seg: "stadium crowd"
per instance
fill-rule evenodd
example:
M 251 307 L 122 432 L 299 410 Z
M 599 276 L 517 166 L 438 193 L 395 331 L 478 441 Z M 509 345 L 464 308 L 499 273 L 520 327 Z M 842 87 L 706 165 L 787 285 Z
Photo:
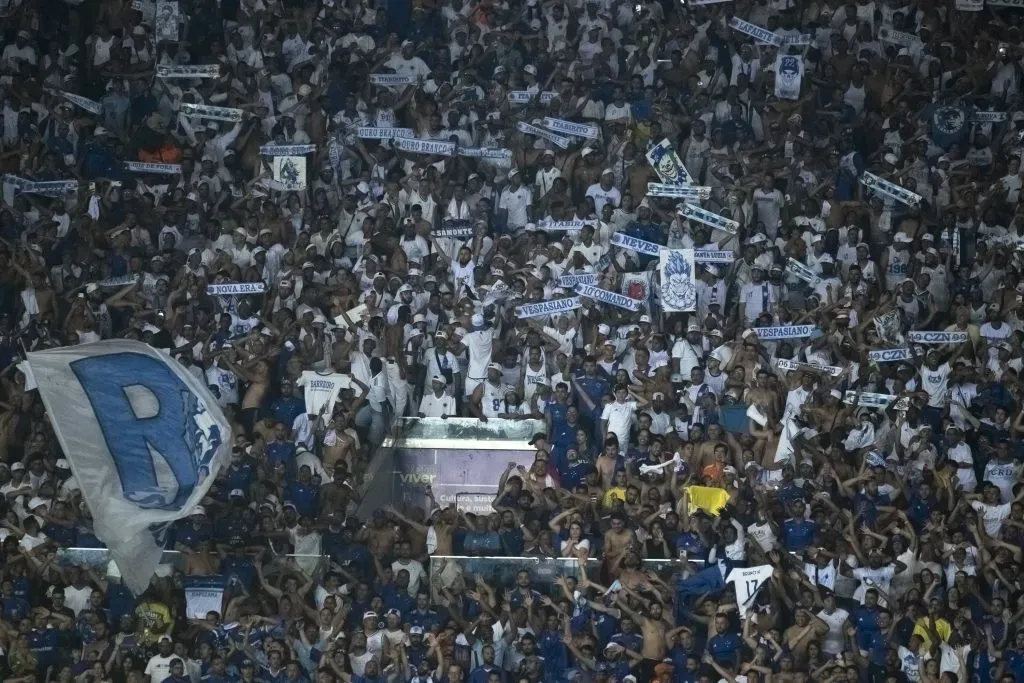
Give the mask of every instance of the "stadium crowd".
M 322 0 L 0 0 L 0 495 L 0 672 L 7 683 L 772 683 L 1024 683 L 1024 441 L 1024 201 L 1024 16 L 1014 0 L 657 0 Z M 234 453 L 201 506 L 167 532 L 168 558 L 143 595 L 132 595 L 113 566 L 77 549 L 103 548 L 41 399 L 18 366 L 31 351 L 118 338 L 140 340 L 165 351 L 206 384 L 235 427 Z M 490 515 L 442 506 L 391 505 L 357 516 L 369 464 L 397 418 L 536 420 L 533 466 L 494 464 L 496 491 Z M 666 310 L 661 255 L 642 246 L 695 251 L 693 311 Z M 189 615 L 185 588 L 195 577 L 222 581 L 221 609 Z M 650 183 L 673 184 L 659 155 L 674 149 L 697 196 L 685 201 Z M 573 297 L 580 282 L 633 300 L 581 296 L 580 307 L 535 316 L 529 306 Z

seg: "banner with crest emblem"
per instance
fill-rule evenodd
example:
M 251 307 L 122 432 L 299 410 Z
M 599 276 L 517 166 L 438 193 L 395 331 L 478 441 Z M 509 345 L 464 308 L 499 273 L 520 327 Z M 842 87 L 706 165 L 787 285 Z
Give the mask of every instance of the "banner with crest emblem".
M 640 272 L 624 273 L 622 277 L 621 289 L 621 293 L 629 298 L 641 301 L 644 312 L 650 312 L 651 304 L 653 295 L 652 288 L 652 271 L 644 271 Z
M 679 249 L 675 250 L 663 249 L 660 253 L 659 271 L 661 287 L 661 305 L 665 313 L 678 312 L 691 312 L 696 310 L 696 295 L 694 249 Z

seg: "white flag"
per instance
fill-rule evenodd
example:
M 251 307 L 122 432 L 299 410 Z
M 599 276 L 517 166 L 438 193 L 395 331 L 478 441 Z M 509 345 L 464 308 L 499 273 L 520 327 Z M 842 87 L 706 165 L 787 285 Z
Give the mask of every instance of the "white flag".
M 741 618 L 745 618 L 747 610 L 753 603 L 761 587 L 773 574 L 773 565 L 761 565 L 753 567 L 732 569 L 726 579 L 727 583 L 732 582 L 734 586 L 738 608 Z
M 232 446 L 232 428 L 204 384 L 168 356 L 141 342 L 114 340 L 27 354 L 27 358 L 56 435 L 93 517 L 96 536 L 107 544 L 127 586 L 138 595 L 147 588 L 162 555 L 165 532 L 172 522 L 187 517 L 208 492 L 220 468 L 228 462 Z
M 306 186 L 306 156 L 274 156 L 272 168 L 274 180 L 284 185 L 287 190 L 304 190 Z
M 775 96 L 781 99 L 798 100 L 800 96 L 804 71 L 803 57 L 796 55 L 779 55 L 776 60 L 775 71 Z

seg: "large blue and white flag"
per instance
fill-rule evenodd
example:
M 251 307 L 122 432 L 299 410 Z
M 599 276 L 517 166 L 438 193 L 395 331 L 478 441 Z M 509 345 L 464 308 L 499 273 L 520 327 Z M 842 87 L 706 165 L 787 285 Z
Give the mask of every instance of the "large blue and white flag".
M 233 435 L 229 423 L 204 384 L 163 353 L 140 342 L 113 340 L 28 354 L 28 364 L 65 455 L 93 517 L 96 535 L 108 546 L 127 586 L 138 595 L 147 588 L 161 557 L 165 532 L 171 522 L 187 517 L 208 492 L 220 468 L 229 461 Z

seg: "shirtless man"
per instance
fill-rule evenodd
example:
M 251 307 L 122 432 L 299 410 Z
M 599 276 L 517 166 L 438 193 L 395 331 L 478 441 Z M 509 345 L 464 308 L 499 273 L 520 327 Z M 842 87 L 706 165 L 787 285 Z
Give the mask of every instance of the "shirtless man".
M 371 554 L 376 557 L 382 557 L 391 552 L 398 537 L 397 529 L 388 522 L 385 510 L 379 509 L 374 511 L 371 523 L 360 530 L 356 535 L 355 540 L 366 544 Z
M 352 496 L 352 490 L 347 481 L 349 471 L 344 463 L 336 463 L 332 468 L 325 463 L 325 468 L 332 473 L 333 480 L 322 485 L 319 494 L 319 515 L 337 513 L 344 516 L 346 508 Z
M 211 576 L 218 573 L 220 564 L 220 558 L 216 553 L 211 552 L 208 541 L 199 541 L 195 551 L 184 549 L 186 563 L 185 570 L 188 575 L 201 576 Z
M 702 470 L 716 462 L 715 453 L 716 449 L 720 446 L 724 446 L 728 455 L 729 449 L 729 445 L 725 438 L 724 432 L 721 426 L 717 424 L 710 424 L 707 429 L 707 438 L 700 446 L 698 452 Z
M 628 529 L 625 524 L 625 516 L 621 513 L 616 513 L 611 516 L 611 527 L 604 533 L 605 570 L 611 579 L 618 578 L 619 570 L 618 566 L 635 540 L 632 530 Z
M 431 514 L 432 525 L 428 526 L 421 521 L 413 519 L 402 514 L 391 505 L 384 507 L 385 511 L 401 522 L 410 526 L 416 534 L 421 534 L 425 540 L 426 550 L 431 555 L 440 555 L 444 556 L 453 554 L 453 533 L 458 520 L 458 515 L 454 504 L 444 509 L 438 508 L 431 489 L 428 485 L 425 491 L 428 498 L 435 506 Z
M 260 409 L 269 390 L 269 364 L 262 359 L 255 362 L 251 370 L 244 367 L 240 367 L 226 357 L 223 357 L 228 367 L 239 377 L 249 383 L 244 397 L 239 419 L 250 439 L 252 438 Z
M 392 505 L 386 505 L 383 510 L 393 518 L 405 524 L 407 528 L 406 535 L 411 546 L 411 556 L 422 561 L 427 559 L 429 555 L 427 551 L 427 538 L 429 531 L 428 527 L 423 524 L 422 520 L 418 519 L 421 515 L 417 515 L 417 518 L 411 518 L 401 514 Z
M 325 468 L 329 470 L 339 465 L 346 467 L 349 471 L 353 470 L 353 456 L 359 448 L 358 437 L 351 428 L 351 417 L 354 413 L 348 412 L 346 403 L 339 402 L 335 404 L 334 417 L 328 425 L 324 440 L 323 462 Z
M 615 438 L 606 439 L 604 449 L 594 464 L 600 478 L 602 490 L 607 490 L 611 488 L 615 473 L 619 452 L 619 446 Z
M 746 393 L 745 402 L 751 405 L 757 405 L 767 417 L 770 425 L 776 423 L 781 415 L 778 409 L 779 395 L 766 386 L 768 372 L 762 368 L 755 374 L 753 383 Z
M 616 606 L 626 615 L 632 618 L 640 627 L 643 638 L 642 654 L 643 658 L 641 666 L 646 674 L 637 680 L 655 680 L 653 674 L 655 666 L 663 660 L 667 652 L 666 633 L 675 625 L 668 622 L 659 603 L 653 602 L 647 607 L 647 615 L 633 610 L 629 607 L 623 593 L 616 593 Z

